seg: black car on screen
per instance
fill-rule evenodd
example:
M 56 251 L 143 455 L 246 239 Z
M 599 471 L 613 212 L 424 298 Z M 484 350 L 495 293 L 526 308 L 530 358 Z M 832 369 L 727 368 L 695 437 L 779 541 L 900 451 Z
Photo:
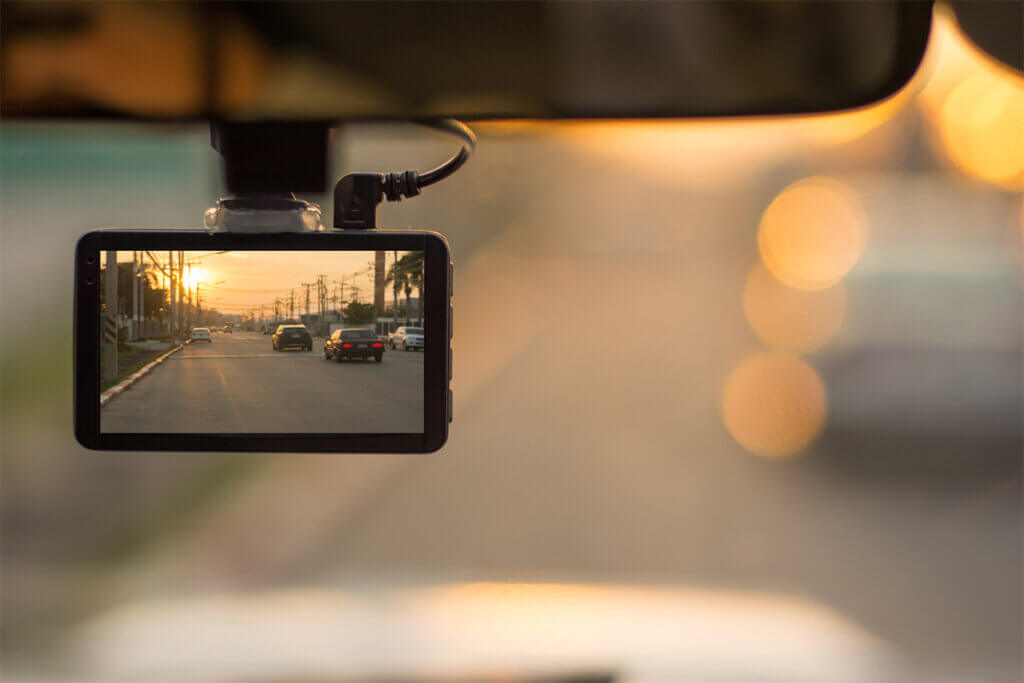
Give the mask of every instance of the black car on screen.
M 372 357 L 378 363 L 382 361 L 385 348 L 384 344 L 373 331 L 361 328 L 335 330 L 325 342 L 324 349 L 325 359 L 340 362 L 346 359 L 368 359 Z
M 302 325 L 280 325 L 272 337 L 272 343 L 274 351 L 282 351 L 288 348 L 297 348 L 308 351 L 312 351 L 313 344 L 310 332 Z

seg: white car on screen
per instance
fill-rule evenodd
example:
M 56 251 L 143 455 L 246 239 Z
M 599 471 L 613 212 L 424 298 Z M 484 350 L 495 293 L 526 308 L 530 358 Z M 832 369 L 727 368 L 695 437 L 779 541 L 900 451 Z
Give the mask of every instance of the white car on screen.
M 419 327 L 400 327 L 395 332 L 390 341 L 391 347 L 408 351 L 414 349 L 424 349 L 424 337 L 423 328 Z
M 189 341 L 194 342 L 204 341 L 212 344 L 212 336 L 209 328 L 201 327 L 193 329 Z

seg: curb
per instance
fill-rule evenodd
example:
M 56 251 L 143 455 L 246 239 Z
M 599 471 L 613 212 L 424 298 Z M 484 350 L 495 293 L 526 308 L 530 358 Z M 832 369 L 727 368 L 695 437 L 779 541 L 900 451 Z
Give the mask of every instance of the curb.
M 125 391 L 133 384 L 147 374 L 154 368 L 163 363 L 167 358 L 181 349 L 189 341 L 186 341 L 171 349 L 161 356 L 147 364 L 118 384 L 103 392 L 100 397 L 100 408 L 106 406 L 111 400 Z

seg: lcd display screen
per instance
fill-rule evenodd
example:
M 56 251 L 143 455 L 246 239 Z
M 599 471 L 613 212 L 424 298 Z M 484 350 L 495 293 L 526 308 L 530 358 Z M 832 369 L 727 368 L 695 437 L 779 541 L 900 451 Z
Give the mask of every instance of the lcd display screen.
M 424 432 L 425 251 L 275 251 L 263 250 L 189 251 L 121 250 L 100 252 L 99 311 L 100 429 L 102 433 L 173 434 L 418 434 Z M 110 254 L 116 254 L 116 285 L 109 282 Z

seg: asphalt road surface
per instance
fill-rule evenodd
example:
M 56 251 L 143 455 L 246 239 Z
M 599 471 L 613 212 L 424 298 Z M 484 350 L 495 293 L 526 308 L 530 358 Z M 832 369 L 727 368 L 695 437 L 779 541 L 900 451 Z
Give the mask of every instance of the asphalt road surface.
M 322 339 L 315 339 L 313 351 L 273 351 L 270 337 L 244 332 L 231 334 L 215 333 L 213 343 L 189 344 L 109 403 L 101 413 L 101 429 L 106 432 L 183 433 L 346 433 L 423 432 L 423 353 L 387 350 L 382 363 L 355 360 L 338 363 L 324 359 Z

